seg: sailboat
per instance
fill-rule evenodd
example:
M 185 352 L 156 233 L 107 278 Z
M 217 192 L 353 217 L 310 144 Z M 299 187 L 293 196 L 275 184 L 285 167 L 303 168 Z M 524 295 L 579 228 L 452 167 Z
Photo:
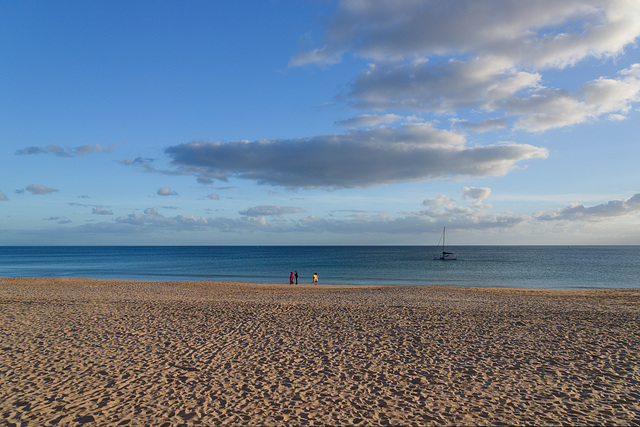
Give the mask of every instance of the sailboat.
M 440 254 L 436 254 L 433 259 L 436 260 L 457 260 L 455 253 L 445 251 L 445 241 L 446 227 L 443 228 L 442 243 L 442 253 Z M 438 247 L 439 249 L 439 244 Z

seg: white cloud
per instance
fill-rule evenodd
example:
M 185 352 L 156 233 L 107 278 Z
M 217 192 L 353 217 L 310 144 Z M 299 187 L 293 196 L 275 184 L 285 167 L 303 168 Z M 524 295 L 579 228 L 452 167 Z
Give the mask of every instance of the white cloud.
M 542 221 L 556 221 L 560 220 L 579 221 L 598 221 L 606 219 L 640 213 L 640 192 L 625 200 L 614 200 L 598 205 L 587 207 L 579 203 L 571 203 L 568 207 L 552 211 L 535 213 L 534 217 Z
M 254 230 L 263 226 L 267 222 L 262 218 L 255 219 L 251 218 L 236 219 L 234 218 L 211 218 L 199 217 L 188 215 L 180 215 L 172 217 L 167 217 L 158 212 L 158 208 L 146 208 L 143 214 L 131 214 L 116 218 L 114 223 L 104 223 L 100 224 L 83 226 L 84 229 L 97 229 L 107 232 L 114 232 L 117 230 L 124 232 L 150 232 L 160 229 L 177 231 L 196 230 L 218 230 L 226 232 L 234 232 L 241 233 Z
M 99 215 L 113 215 L 113 211 L 100 207 L 96 207 L 92 209 L 92 214 Z
M 486 199 L 490 196 L 491 192 L 491 188 L 479 187 L 462 187 L 462 191 L 465 197 L 481 200 Z
M 405 117 L 394 114 L 374 115 L 368 114 L 364 114 L 356 117 L 341 121 L 337 122 L 339 125 L 350 128 L 355 127 L 374 127 L 383 124 L 390 124 L 396 122 L 401 121 L 405 119 Z
M 264 205 L 253 207 L 243 211 L 239 212 L 242 215 L 251 217 L 270 216 L 280 216 L 290 214 L 300 213 L 305 212 L 304 209 L 299 208 L 295 207 Z
M 439 0 L 399 0 L 392 2 L 384 0 L 342 0 L 327 29 L 325 46 L 299 55 L 292 60 L 292 64 L 333 63 L 347 51 L 378 61 L 410 57 L 423 57 L 453 55 L 493 56 L 531 67 L 565 67 L 588 57 L 614 56 L 620 53 L 640 35 L 640 9 L 636 0 L 541 0 L 529 2 L 517 2 L 506 0 L 459 0 L 443 2 Z
M 171 190 L 171 188 L 165 187 L 158 189 L 157 194 L 163 196 L 174 196 L 179 194 L 176 192 Z
M 467 147 L 464 136 L 454 132 L 438 129 L 427 123 L 405 124 L 397 128 L 382 127 L 354 132 L 288 140 L 262 140 L 249 142 L 243 141 L 226 143 L 201 141 L 170 147 L 165 151 L 172 159 L 172 163 L 180 173 L 190 173 L 206 179 L 227 179 L 232 176 L 256 181 L 260 183 L 295 188 L 337 188 L 366 187 L 408 181 L 423 181 L 463 177 L 501 176 L 507 173 L 515 167 L 518 162 L 536 158 L 546 158 L 548 150 L 529 145 L 509 143 L 481 146 Z
M 14 153 L 17 155 L 32 155 L 44 153 L 48 153 L 45 149 L 38 147 L 32 146 L 22 149 L 18 150 Z
M 456 200 L 444 195 L 440 195 L 434 199 L 428 199 L 423 201 L 423 205 L 429 208 L 427 211 L 423 211 L 421 214 L 428 217 L 437 218 L 446 217 L 446 221 L 449 222 L 455 217 L 472 215 L 474 212 L 474 208 L 468 207 L 458 206 Z
M 143 214 L 129 214 L 127 217 L 123 216 L 116 218 L 116 222 L 122 224 L 129 224 L 141 227 L 155 227 L 160 226 L 170 228 L 181 228 L 206 227 L 208 224 L 207 220 L 203 217 L 197 218 L 194 216 L 179 215 L 174 217 L 166 217 L 159 213 L 157 208 L 146 208 Z
M 7 196 L 0 190 L 0 201 L 7 201 L 9 200 Z
M 220 199 L 219 195 L 212 193 L 211 193 L 206 197 L 212 200 L 218 200 Z
M 607 119 L 610 121 L 622 121 L 626 120 L 627 117 L 623 115 L 619 114 L 611 114 L 607 116 Z
M 497 103 L 505 100 L 524 90 L 539 87 L 541 76 L 536 73 L 514 70 L 510 62 L 493 58 L 466 61 L 456 60 L 431 65 L 428 61 L 415 61 L 411 63 L 397 62 L 377 64 L 371 64 L 367 70 L 361 72 L 351 87 L 348 97 L 356 107 L 368 109 L 409 109 L 413 111 L 425 111 L 446 112 L 464 108 L 474 107 L 492 110 Z
M 633 64 L 632 66 L 621 71 L 619 79 L 601 78 L 584 84 L 576 94 L 563 90 L 543 89 L 535 92 L 528 98 L 513 98 L 502 105 L 507 114 L 520 116 L 515 128 L 538 132 L 553 128 L 577 124 L 603 116 L 609 118 L 613 116 L 619 119 L 631 109 L 632 105 L 640 100 L 640 64 Z
M 341 53 L 337 52 L 332 53 L 327 50 L 327 46 L 311 50 L 298 54 L 289 61 L 289 66 L 295 67 L 312 64 L 329 65 L 333 65 L 339 63 L 341 60 Z
M 54 192 L 58 192 L 59 190 L 51 188 L 41 185 L 36 185 L 32 184 L 27 186 L 26 189 L 28 191 L 35 195 L 41 195 L 50 194 Z
M 429 207 L 451 207 L 455 204 L 455 200 L 445 195 L 440 195 L 433 199 L 427 199 L 423 201 L 422 205 Z
M 186 173 L 174 170 L 164 169 L 158 169 L 154 167 L 152 163 L 157 159 L 147 158 L 138 157 L 133 159 L 126 159 L 119 162 L 125 166 L 132 166 L 141 168 L 144 172 L 151 173 L 160 173 L 165 175 L 176 176 L 186 175 Z M 202 181 L 201 184 L 209 184 L 213 181 L 210 179 Z
M 20 155 L 48 154 L 52 154 L 58 157 L 74 157 L 83 156 L 94 153 L 107 152 L 112 150 L 116 147 L 112 144 L 105 147 L 99 144 L 93 145 L 83 145 L 75 147 L 64 147 L 52 144 L 44 148 L 33 146 L 25 148 L 26 149 L 17 150 L 15 154 Z
M 55 221 L 59 224 L 69 224 L 73 222 L 71 220 L 67 218 L 55 217 L 48 217 L 50 218 L 45 218 L 46 221 Z

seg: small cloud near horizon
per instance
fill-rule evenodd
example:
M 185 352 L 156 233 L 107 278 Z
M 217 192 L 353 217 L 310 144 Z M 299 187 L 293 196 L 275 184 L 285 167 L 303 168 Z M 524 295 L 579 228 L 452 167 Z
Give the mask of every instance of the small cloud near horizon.
M 246 210 L 238 212 L 242 215 L 251 217 L 268 216 L 281 216 L 287 214 L 303 213 L 306 210 L 299 208 L 295 207 L 266 205 L 262 205 L 250 208 Z
M 43 185 L 39 185 L 31 184 L 26 187 L 26 191 L 28 191 L 35 195 L 43 195 L 50 194 L 54 192 L 58 192 L 59 190 L 47 187 Z
M 54 144 L 50 144 L 43 148 L 42 147 L 32 146 L 21 149 L 15 152 L 16 155 L 26 155 L 49 154 L 59 157 L 76 157 L 83 156 L 94 153 L 107 152 L 112 151 L 115 147 L 114 143 L 104 147 L 100 144 L 90 145 L 83 145 L 75 147 L 64 147 Z
M 161 196 L 177 196 L 178 194 L 177 192 L 170 190 L 172 189 L 168 187 L 165 187 L 158 189 L 157 194 Z
M 113 215 L 113 211 L 112 210 L 104 209 L 101 207 L 96 207 L 92 209 L 92 214 L 99 215 Z

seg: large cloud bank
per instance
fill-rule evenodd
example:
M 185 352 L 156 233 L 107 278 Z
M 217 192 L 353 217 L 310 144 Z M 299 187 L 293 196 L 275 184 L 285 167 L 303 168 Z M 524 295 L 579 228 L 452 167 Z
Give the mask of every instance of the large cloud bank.
M 588 59 L 614 58 L 620 55 L 640 37 L 640 3 L 635 0 L 544 0 L 525 2 L 506 0 L 402 0 L 391 2 L 380 0 L 342 0 L 326 31 L 324 46 L 296 55 L 290 63 L 295 66 L 310 64 L 335 64 L 348 54 L 367 59 L 371 64 L 358 75 L 347 91 L 347 97 L 354 106 L 365 109 L 452 112 L 467 108 L 474 108 L 499 118 L 512 117 L 515 128 L 536 132 L 583 122 L 603 116 L 621 118 L 640 97 L 640 65 L 636 64 L 621 70 L 611 76 L 595 76 L 582 82 L 575 92 L 546 86 L 543 74 L 549 70 L 564 70 Z
M 508 143 L 469 147 L 462 136 L 453 132 L 436 129 L 431 124 L 409 124 L 396 128 L 383 127 L 341 134 L 286 140 L 268 140 L 228 143 L 199 141 L 171 147 L 166 150 L 174 165 L 183 172 L 198 175 L 201 183 L 217 179 L 227 179 L 232 176 L 290 188 L 338 188 L 365 187 L 407 181 L 422 181 L 464 176 L 473 177 L 505 175 L 522 160 L 547 157 L 547 150 L 529 145 Z

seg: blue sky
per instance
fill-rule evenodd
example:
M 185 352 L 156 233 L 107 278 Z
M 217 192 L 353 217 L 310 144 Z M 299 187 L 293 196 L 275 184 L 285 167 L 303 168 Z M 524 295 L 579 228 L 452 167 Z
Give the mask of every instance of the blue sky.
M 267 245 L 366 244 L 435 245 L 444 226 L 451 244 L 640 244 L 640 49 L 640 4 L 635 0 L 542 0 L 533 2 L 456 0 L 343 1 L 273 0 L 231 2 L 107 1 L 40 1 L 0 2 L 0 245 Z

